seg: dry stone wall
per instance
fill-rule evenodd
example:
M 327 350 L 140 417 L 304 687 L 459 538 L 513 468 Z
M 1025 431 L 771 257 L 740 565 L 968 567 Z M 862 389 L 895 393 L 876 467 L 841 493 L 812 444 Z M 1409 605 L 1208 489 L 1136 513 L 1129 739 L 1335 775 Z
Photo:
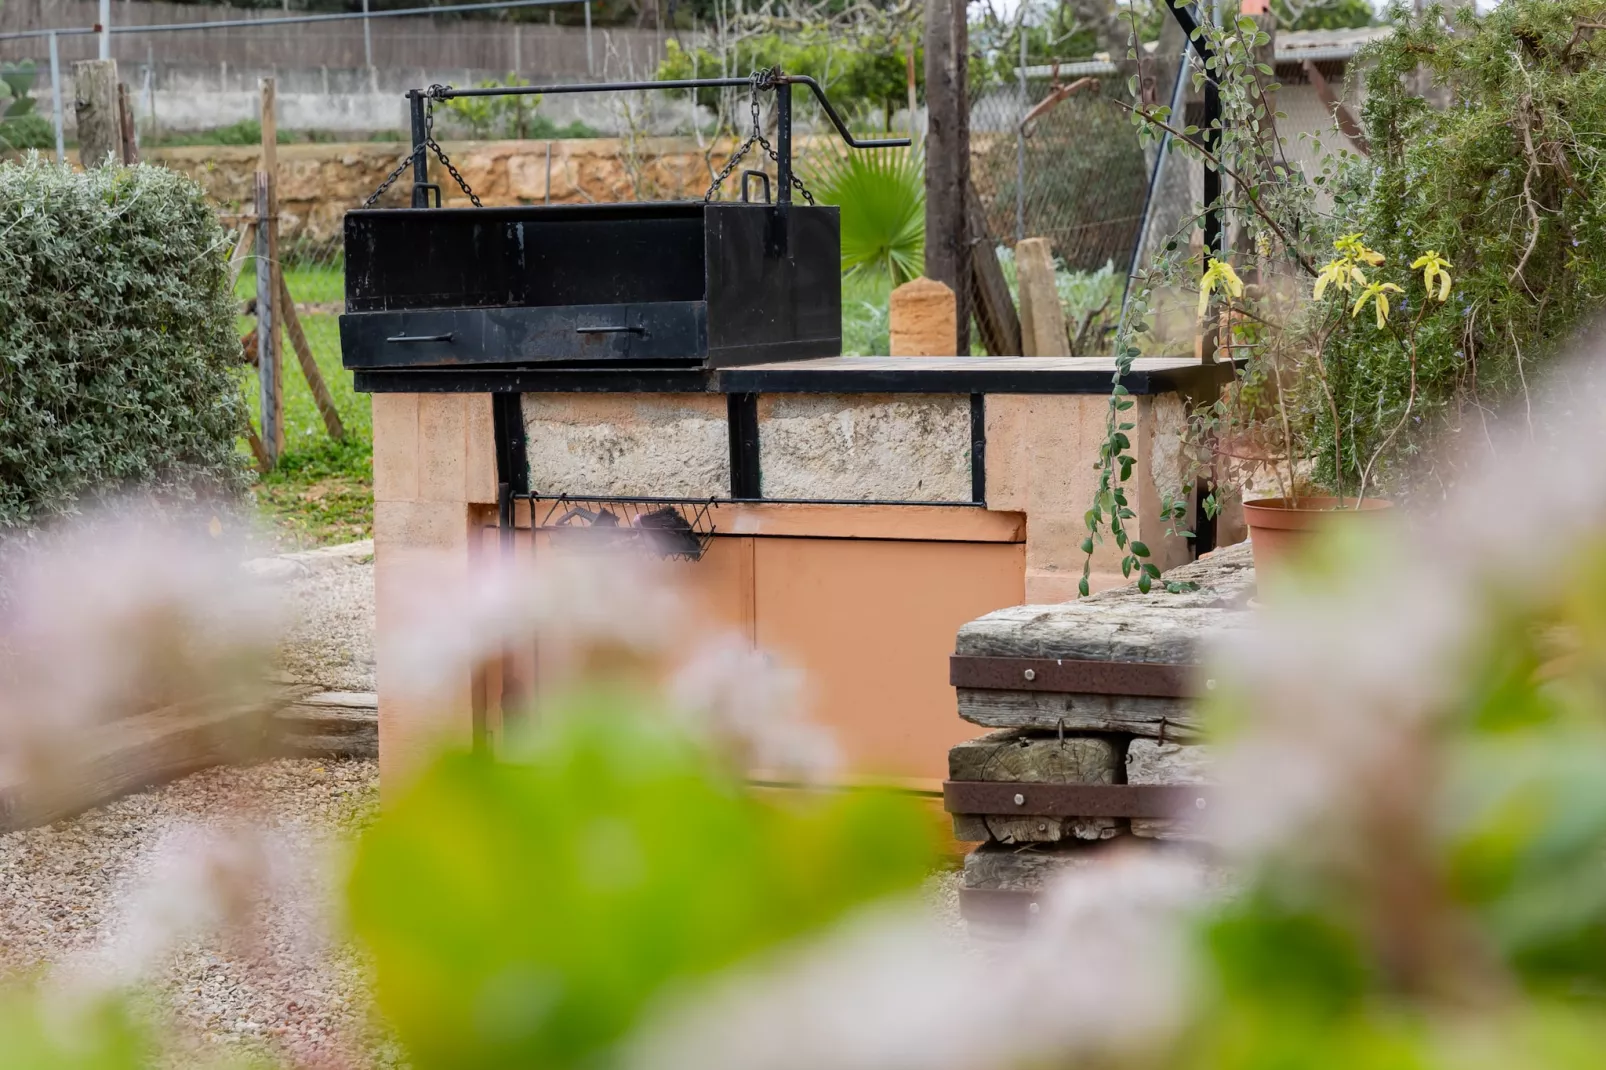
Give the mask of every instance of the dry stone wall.
M 703 147 L 690 138 L 591 138 L 549 141 L 472 141 L 443 143 L 443 149 L 484 204 L 492 206 L 550 203 L 570 204 L 701 199 L 716 171 L 726 163 L 732 144 L 723 141 Z M 281 145 L 278 150 L 281 240 L 331 244 L 339 240 L 344 212 L 361 205 L 403 158 L 407 147 L 393 142 Z M 191 175 L 223 211 L 249 210 L 254 196 L 254 174 L 259 165 L 260 151 L 254 146 L 197 146 L 145 150 L 144 159 Z M 431 165 L 431 180 L 441 184 L 445 206 L 468 206 L 469 201 L 437 161 Z M 387 192 L 381 204 L 402 206 L 410 195 L 409 175 Z M 799 139 L 797 155 L 804 160 L 816 138 Z

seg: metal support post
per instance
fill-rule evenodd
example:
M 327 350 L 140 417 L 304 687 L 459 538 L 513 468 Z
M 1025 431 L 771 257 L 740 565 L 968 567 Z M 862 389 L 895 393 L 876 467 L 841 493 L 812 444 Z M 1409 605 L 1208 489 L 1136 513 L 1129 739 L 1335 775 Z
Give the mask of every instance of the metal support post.
M 65 164 L 64 131 L 64 119 L 61 82 L 62 77 L 57 34 L 53 32 L 48 35 L 49 59 L 52 89 L 56 159 L 58 164 Z
M 371 20 L 368 16 L 370 11 L 370 0 L 362 0 L 362 10 L 364 17 L 362 21 L 364 40 L 365 66 L 371 71 L 374 65 L 373 61 L 371 31 Z
M 413 151 L 413 183 L 411 208 L 428 208 L 428 188 L 429 184 L 427 152 L 425 146 L 428 135 L 425 95 L 423 91 L 415 89 L 408 92 L 410 110 L 411 140 Z
M 777 117 L 777 185 L 776 202 L 783 207 L 791 203 L 792 159 L 792 105 L 791 84 L 782 76 L 775 85 Z
M 102 60 L 111 59 L 110 44 L 111 7 L 110 0 L 99 0 L 99 45 L 98 58 Z

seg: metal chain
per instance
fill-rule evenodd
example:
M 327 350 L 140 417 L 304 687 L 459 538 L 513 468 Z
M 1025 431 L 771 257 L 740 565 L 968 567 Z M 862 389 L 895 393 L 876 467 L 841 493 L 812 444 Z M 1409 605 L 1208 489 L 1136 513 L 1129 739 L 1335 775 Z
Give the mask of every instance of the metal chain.
M 431 86 L 427 92 L 428 102 L 426 106 L 425 134 L 423 143 L 414 146 L 412 150 L 382 182 L 363 204 L 364 209 L 373 207 L 381 196 L 387 191 L 426 150 L 432 151 L 476 208 L 484 207 L 481 201 L 433 137 L 433 105 L 435 101 L 444 99 L 444 95 L 451 87 L 437 84 Z
M 406 171 L 414 162 L 422 146 L 417 146 L 408 154 L 363 203 L 362 208 L 373 208 L 378 200 Z
M 432 150 L 457 184 L 470 200 L 475 208 L 484 207 L 480 200 L 440 146 L 433 137 L 433 105 L 436 100 L 445 100 L 445 95 L 452 87 L 435 84 L 428 89 L 428 103 L 426 107 L 425 145 Z
M 712 201 L 724 182 L 756 143 L 763 148 L 771 161 L 779 163 L 779 153 L 763 135 L 759 99 L 759 91 L 774 87 L 778 72 L 778 68 L 762 68 L 753 71 L 750 76 L 750 109 L 752 120 L 752 132 L 728 159 L 725 165 L 714 178 L 703 199 L 705 203 Z M 790 185 L 812 206 L 817 202 L 793 169 L 790 178 Z

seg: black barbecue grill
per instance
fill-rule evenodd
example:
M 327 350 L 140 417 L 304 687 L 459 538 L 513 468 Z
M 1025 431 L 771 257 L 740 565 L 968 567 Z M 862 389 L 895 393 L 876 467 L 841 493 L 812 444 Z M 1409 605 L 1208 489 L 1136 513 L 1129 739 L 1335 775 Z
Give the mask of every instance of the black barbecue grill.
M 413 170 L 412 208 L 352 210 L 345 219 L 346 313 L 340 320 L 344 365 L 363 370 L 466 366 L 597 369 L 638 367 L 702 369 L 839 355 L 841 346 L 840 230 L 838 208 L 813 204 L 791 167 L 791 86 L 808 86 L 848 146 L 862 148 L 908 145 L 908 139 L 855 140 L 814 79 L 765 70 L 752 77 L 552 86 L 411 90 L 414 150 L 385 184 Z M 427 154 L 433 152 L 477 206 L 479 202 L 432 137 L 432 105 L 454 97 L 742 86 L 751 90 L 754 128 L 700 202 L 552 205 L 505 208 L 440 208 L 440 188 L 428 181 Z M 767 176 L 755 170 L 742 173 L 742 201 L 715 201 L 722 183 L 756 144 L 776 163 L 774 200 Z M 777 135 L 773 148 L 760 130 L 758 99 L 762 91 L 776 94 Z M 793 203 L 796 188 L 809 203 Z

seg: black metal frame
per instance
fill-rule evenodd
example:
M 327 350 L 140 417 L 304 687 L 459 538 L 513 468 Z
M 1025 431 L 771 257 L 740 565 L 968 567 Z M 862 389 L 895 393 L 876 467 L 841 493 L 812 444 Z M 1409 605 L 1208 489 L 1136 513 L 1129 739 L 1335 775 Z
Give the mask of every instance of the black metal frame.
M 1208 68 L 1214 53 L 1203 36 L 1191 6 L 1172 6 L 1171 10 L 1195 52 L 1208 67 L 1204 88 L 1202 134 L 1206 150 L 1214 155 L 1220 152 L 1221 131 L 1219 127 L 1221 104 L 1219 86 Z M 1225 255 L 1225 233 L 1219 201 L 1222 193 L 1220 171 L 1209 166 L 1203 168 L 1204 244 L 1208 256 L 1220 259 Z M 1206 514 L 1205 503 L 1210 493 L 1202 482 L 1195 492 L 1194 533 L 1188 540 L 1196 557 L 1216 548 L 1216 518 Z
M 456 367 L 355 370 L 355 388 L 360 392 L 563 393 L 584 392 L 769 394 L 773 393 L 1064 394 L 1109 394 L 1112 368 L 1025 369 L 1008 367 L 1000 358 L 978 358 L 975 365 L 951 368 L 813 369 L 806 360 L 783 366 L 738 366 L 714 369 L 610 366 L 605 377 L 588 368 L 490 368 Z M 1122 378 L 1122 384 L 1133 396 L 1170 392 L 1198 393 L 1231 379 L 1233 364 L 1222 362 L 1159 370 L 1136 369 Z
M 444 86 L 407 91 L 412 131 L 414 179 L 411 205 L 415 208 L 430 208 L 428 193 L 433 188 L 438 208 L 441 189 L 429 182 L 426 146 L 430 136 L 428 128 L 428 103 L 459 98 L 690 89 L 751 87 L 758 90 L 772 90 L 776 95 L 777 134 L 776 138 L 777 172 L 775 203 L 783 207 L 791 203 L 792 179 L 792 87 L 799 84 L 810 90 L 844 142 L 851 148 L 907 147 L 912 143 L 910 138 L 855 139 L 817 81 L 808 75 L 791 75 L 777 70 L 764 77 L 702 78 L 650 81 L 555 84 L 539 86 L 498 86 L 479 88 L 459 88 Z

